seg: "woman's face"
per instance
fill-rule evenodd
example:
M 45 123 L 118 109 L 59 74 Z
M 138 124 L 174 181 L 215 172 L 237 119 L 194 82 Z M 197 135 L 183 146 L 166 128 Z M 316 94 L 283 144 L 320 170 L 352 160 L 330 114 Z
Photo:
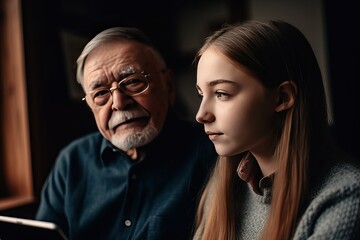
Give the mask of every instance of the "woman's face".
M 255 77 L 243 66 L 231 60 L 214 48 L 210 47 L 203 53 L 198 64 L 197 73 L 197 90 L 202 98 L 200 106 L 196 116 L 196 120 L 204 125 L 204 129 L 215 146 L 217 153 L 224 156 L 232 156 L 245 151 L 249 151 L 260 154 L 268 152 L 273 150 L 274 143 L 275 109 L 277 101 L 276 91 L 267 89 L 261 84 L 260 80 Z

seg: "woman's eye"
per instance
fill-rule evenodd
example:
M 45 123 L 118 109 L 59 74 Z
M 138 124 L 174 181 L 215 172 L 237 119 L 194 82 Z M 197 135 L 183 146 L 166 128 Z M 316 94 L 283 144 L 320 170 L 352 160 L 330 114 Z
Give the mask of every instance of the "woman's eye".
M 219 91 L 216 91 L 215 93 L 217 98 L 223 99 L 229 97 L 229 94 Z

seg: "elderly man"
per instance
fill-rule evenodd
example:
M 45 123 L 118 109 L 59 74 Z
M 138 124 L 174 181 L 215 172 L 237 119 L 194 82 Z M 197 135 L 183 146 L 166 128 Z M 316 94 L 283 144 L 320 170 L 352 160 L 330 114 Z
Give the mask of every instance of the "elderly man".
M 84 99 L 93 113 L 99 131 L 83 137 L 72 142 L 61 151 L 52 170 L 43 187 L 40 204 L 36 218 L 56 223 L 66 232 L 70 239 L 134 239 L 159 240 L 188 239 L 192 233 L 198 196 L 216 161 L 216 151 L 199 124 L 182 120 L 173 109 L 175 94 L 174 84 L 171 70 L 167 68 L 163 58 L 148 38 L 139 29 L 118 27 L 105 30 L 97 35 L 86 45 L 77 61 L 77 79 L 84 89 L 85 95 Z

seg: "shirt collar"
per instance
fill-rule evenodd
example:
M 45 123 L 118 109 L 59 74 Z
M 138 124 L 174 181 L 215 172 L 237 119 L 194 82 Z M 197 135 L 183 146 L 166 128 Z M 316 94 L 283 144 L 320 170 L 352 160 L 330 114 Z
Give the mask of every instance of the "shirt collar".
M 261 195 L 265 194 L 264 193 L 264 189 L 270 189 L 272 186 L 274 175 L 275 174 L 272 174 L 268 176 L 263 176 L 259 165 L 254 156 L 249 152 L 242 158 L 242 159 L 239 164 L 237 169 L 237 173 L 240 178 L 244 181 L 248 183 L 256 194 Z
M 100 150 L 100 156 L 99 156 L 103 164 L 107 165 L 108 164 L 112 161 L 114 160 L 114 156 L 115 154 L 119 154 L 124 155 L 124 157 L 129 159 L 129 161 L 132 161 L 128 155 L 123 151 L 119 149 L 112 144 L 107 139 L 103 137 Z

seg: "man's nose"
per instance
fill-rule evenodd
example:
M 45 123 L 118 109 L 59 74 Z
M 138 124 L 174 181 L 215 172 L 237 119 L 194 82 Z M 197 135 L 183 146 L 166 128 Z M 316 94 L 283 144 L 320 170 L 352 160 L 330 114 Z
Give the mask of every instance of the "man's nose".
M 133 103 L 133 101 L 132 97 L 129 96 L 124 93 L 116 86 L 117 87 L 113 87 L 109 90 L 111 90 L 112 100 L 112 110 L 116 111 L 117 110 L 123 110 L 128 104 Z

